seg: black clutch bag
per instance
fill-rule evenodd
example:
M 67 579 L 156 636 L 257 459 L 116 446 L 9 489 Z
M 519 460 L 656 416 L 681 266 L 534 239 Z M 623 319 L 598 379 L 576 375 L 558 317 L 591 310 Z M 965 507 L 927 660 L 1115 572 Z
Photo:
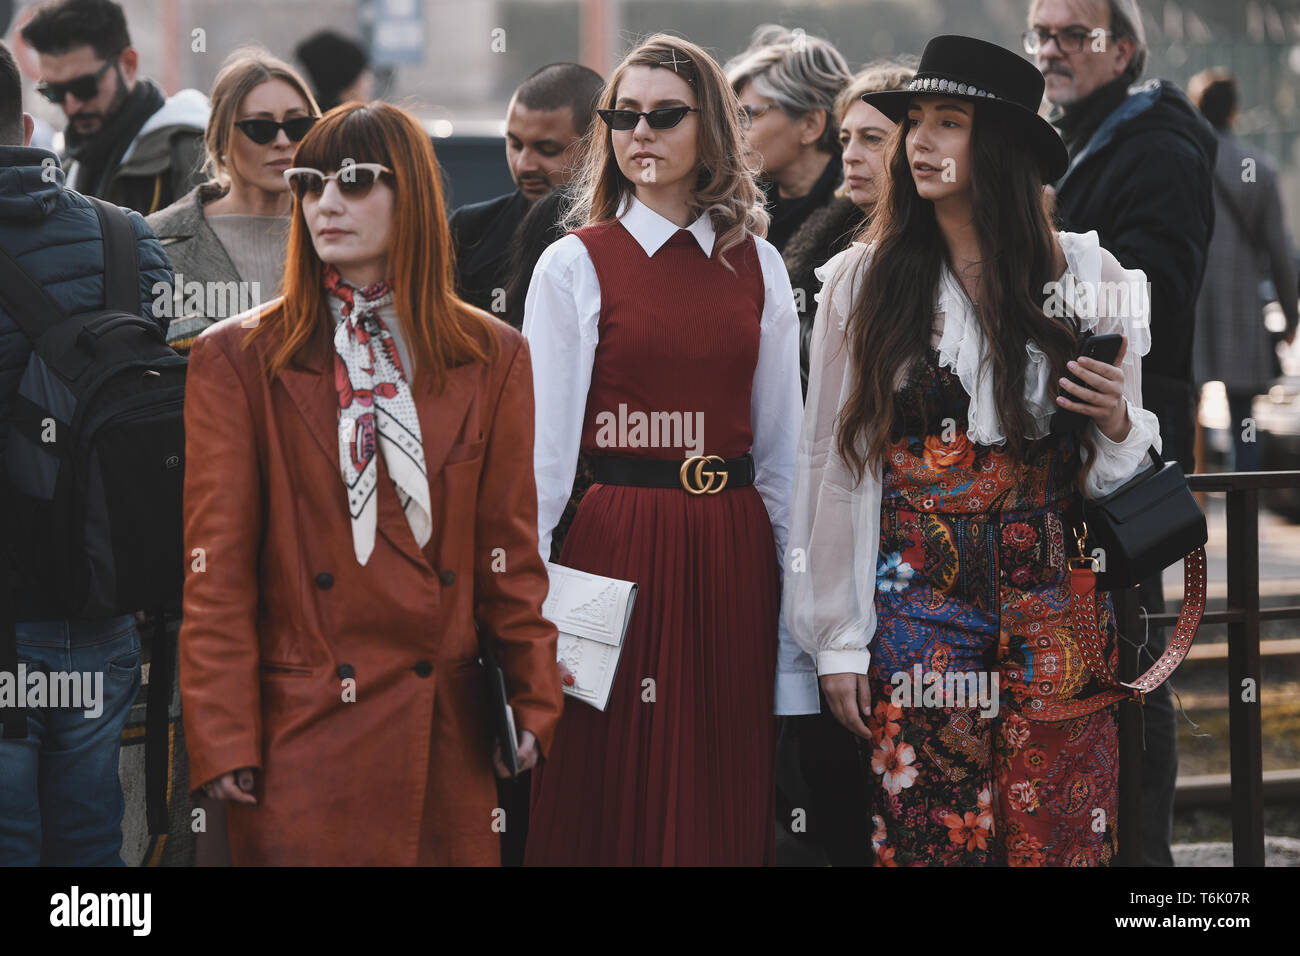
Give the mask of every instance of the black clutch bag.
M 486 640 L 479 635 L 480 659 L 484 667 L 484 673 L 495 724 L 496 738 L 501 748 L 502 760 L 513 778 L 519 773 L 517 735 L 513 712 L 508 700 L 508 694 L 503 671 Z
M 1085 543 L 1081 542 L 1081 553 L 1098 557 L 1097 589 L 1116 590 L 1132 586 L 1155 575 L 1205 545 L 1208 535 L 1205 516 L 1190 489 L 1180 465 L 1175 462 L 1164 462 L 1151 447 L 1152 465 L 1103 498 L 1083 501 Z

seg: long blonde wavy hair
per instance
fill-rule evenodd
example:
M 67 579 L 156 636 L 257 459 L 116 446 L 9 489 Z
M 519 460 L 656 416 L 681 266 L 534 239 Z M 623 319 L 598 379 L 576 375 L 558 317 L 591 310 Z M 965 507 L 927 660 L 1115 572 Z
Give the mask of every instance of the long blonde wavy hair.
M 687 204 L 693 218 L 706 212 L 711 216 L 720 261 L 729 269 L 733 268 L 721 255 L 744 240 L 747 231 L 765 237 L 769 219 L 764 196 L 756 181 L 760 165 L 756 155 L 747 155 L 739 101 L 717 62 L 702 47 L 681 38 L 661 33 L 649 37 L 626 56 L 613 73 L 597 101 L 600 108 L 615 108 L 621 80 L 631 66 L 663 67 L 676 60 L 676 72 L 686 80 L 695 94 L 699 118 L 697 140 L 699 172 Z M 563 220 L 566 231 L 616 217 L 621 204 L 635 194 L 635 185 L 621 172 L 612 145 L 611 130 L 601 121 L 592 122 L 583 147 L 584 158 L 572 185 L 574 200 Z

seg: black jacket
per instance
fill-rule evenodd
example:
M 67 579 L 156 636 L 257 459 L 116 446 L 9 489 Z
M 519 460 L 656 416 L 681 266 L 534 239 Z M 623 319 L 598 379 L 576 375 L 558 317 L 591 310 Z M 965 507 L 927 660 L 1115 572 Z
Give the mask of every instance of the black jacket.
M 759 183 L 766 196 L 766 206 L 771 216 L 766 238 L 778 251 L 783 252 L 786 245 L 805 221 L 814 211 L 823 207 L 834 199 L 834 192 L 842 180 L 842 166 L 839 156 L 827 156 L 826 165 L 807 195 L 795 198 L 782 198 L 775 182 L 771 180 L 764 180 Z
M 1151 349 L 1143 361 L 1143 404 L 1155 411 L 1161 422 L 1163 436 L 1174 441 L 1173 458 L 1190 457 L 1192 388 L 1192 349 L 1195 309 L 1215 217 L 1212 177 L 1218 148 L 1215 133 L 1182 91 L 1167 81 L 1152 80 L 1133 88 L 1072 158 L 1069 169 L 1057 183 L 1057 215 L 1065 231 L 1097 231 L 1101 244 L 1125 267 L 1142 269 L 1151 285 Z
M 82 195 L 65 186 L 64 174 L 52 152 L 39 148 L 0 146 L 0 246 L 35 277 L 68 314 L 77 314 L 104 307 L 104 255 L 99 222 L 93 207 Z M 129 217 L 136 234 L 140 275 L 140 315 L 156 322 L 165 334 L 169 320 L 153 303 L 171 297 L 172 268 L 153 232 L 139 213 L 131 212 Z M 33 348 L 30 341 L 7 312 L 0 305 L 0 473 L 4 471 L 8 432 L 8 413 Z
M 814 270 L 847 247 L 864 222 L 864 212 L 848 198 L 832 196 L 829 202 L 811 213 L 786 243 L 782 254 L 794 294 L 800 322 L 800 356 L 802 389 L 806 398 L 808 383 L 810 342 L 817 306 L 814 296 L 820 290 L 821 284 L 814 274 Z
M 208 179 L 201 169 L 205 155 L 204 135 L 209 113 L 208 97 L 196 89 L 185 89 L 166 99 L 153 81 L 142 78 L 130 96 L 130 100 L 161 101 L 161 106 L 143 115 L 137 110 L 134 116 L 124 115 L 97 135 L 99 162 L 86 163 L 69 153 L 67 171 L 70 188 L 147 215 L 165 208 Z
M 457 293 L 462 300 L 491 313 L 499 314 L 505 311 L 504 291 L 509 283 L 509 257 L 511 240 L 531 205 L 519 189 L 512 193 L 456 209 L 449 222 L 456 263 Z

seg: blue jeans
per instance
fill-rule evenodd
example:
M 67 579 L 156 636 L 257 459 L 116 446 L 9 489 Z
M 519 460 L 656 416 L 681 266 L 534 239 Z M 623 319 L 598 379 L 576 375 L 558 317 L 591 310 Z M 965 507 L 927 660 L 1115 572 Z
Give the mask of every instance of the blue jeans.
M 0 739 L 0 866 L 31 865 L 121 866 L 122 823 L 124 799 L 119 778 L 120 737 L 141 683 L 140 641 L 132 615 L 108 619 L 33 622 L 16 624 L 18 658 L 29 676 L 33 671 L 90 673 L 93 705 L 83 698 L 79 707 L 32 707 L 27 712 L 28 736 L 24 739 Z

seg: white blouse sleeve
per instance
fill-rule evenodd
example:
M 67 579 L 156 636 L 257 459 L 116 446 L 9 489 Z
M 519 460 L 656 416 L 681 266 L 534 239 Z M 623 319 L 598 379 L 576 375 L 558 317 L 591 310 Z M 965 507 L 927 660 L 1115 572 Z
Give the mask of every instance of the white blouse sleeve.
M 810 348 L 809 385 L 795 460 L 790 529 L 783 585 L 783 613 L 794 641 L 815 658 L 817 673 L 867 673 L 870 661 L 868 646 L 876 627 L 874 606 L 881 498 L 878 476 L 868 468 L 859 482 L 835 449 L 838 415 L 854 384 L 844 325 L 870 259 L 870 248 L 856 242 L 814 272 L 822 282 Z
M 755 236 L 764 282 L 764 308 L 761 316 L 759 354 L 752 382 L 751 405 L 752 452 L 756 468 L 755 486 L 766 507 L 774 534 L 778 566 L 782 566 L 788 537 L 790 492 L 800 425 L 801 401 L 799 358 L 799 325 L 788 274 L 779 252 L 765 240 Z M 819 699 L 814 660 L 794 644 L 783 622 L 779 625 L 775 699 L 776 715 L 812 714 L 819 712 Z
M 1130 422 L 1129 432 L 1121 442 L 1114 442 L 1101 433 L 1094 422 L 1089 425 L 1096 450 L 1096 458 L 1081 490 L 1085 497 L 1098 498 L 1116 489 L 1148 464 L 1148 448 L 1163 449 L 1156 415 L 1142 407 L 1141 360 L 1150 350 L 1150 305 L 1147 278 L 1141 270 L 1123 268 L 1111 253 L 1100 247 L 1100 284 L 1096 294 L 1097 334 L 1122 333 L 1128 337 L 1127 351 L 1121 365 L 1125 378 L 1123 390 Z
M 535 476 L 538 494 L 539 550 L 544 561 L 550 561 L 551 534 L 559 521 L 572 492 L 597 341 L 601 294 L 595 268 L 580 238 L 568 234 L 546 248 L 535 267 L 526 298 L 522 332 L 528 341 L 532 362 L 535 403 Z

